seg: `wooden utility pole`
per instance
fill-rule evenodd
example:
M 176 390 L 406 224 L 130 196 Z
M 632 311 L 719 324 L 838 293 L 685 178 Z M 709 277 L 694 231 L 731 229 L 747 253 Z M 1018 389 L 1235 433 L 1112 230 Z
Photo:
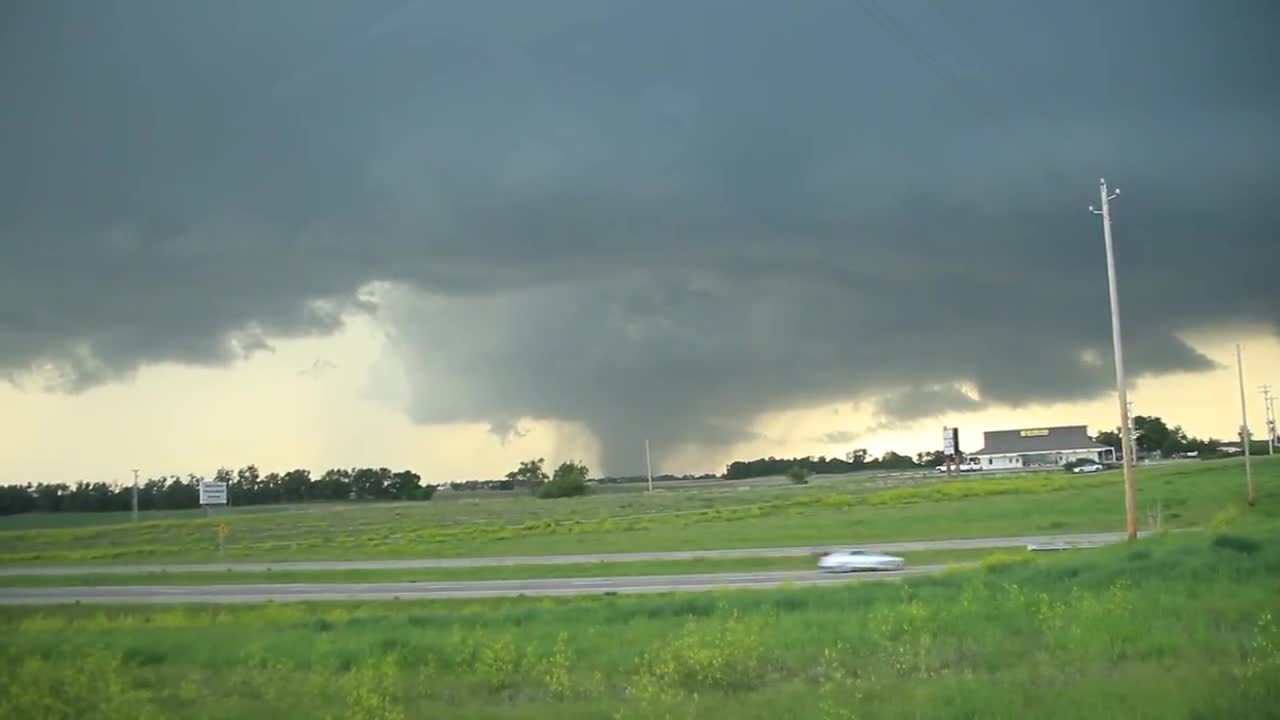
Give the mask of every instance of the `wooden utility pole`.
M 1242 422 L 1240 432 L 1245 464 L 1247 489 L 1247 502 L 1249 506 L 1254 506 L 1256 501 L 1251 465 L 1250 435 L 1247 418 L 1247 406 L 1243 370 L 1241 345 L 1236 344 L 1236 354 L 1241 405 L 1241 412 Z
M 1132 427 L 1130 417 L 1124 366 L 1116 271 L 1113 246 L 1110 201 L 1119 196 L 1119 190 L 1109 192 L 1105 179 L 1100 179 L 1099 185 L 1101 209 L 1089 208 L 1092 212 L 1102 216 L 1107 268 L 1116 381 L 1120 412 L 1127 539 L 1134 541 L 1137 537 L 1137 519 L 1133 461 L 1134 455 Z

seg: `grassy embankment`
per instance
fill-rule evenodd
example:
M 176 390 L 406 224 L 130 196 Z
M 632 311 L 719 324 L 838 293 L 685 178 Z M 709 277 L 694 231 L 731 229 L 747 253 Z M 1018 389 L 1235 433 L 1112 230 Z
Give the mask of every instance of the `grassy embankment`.
M 1035 559 L 990 561 L 981 568 L 895 583 L 685 595 L 233 607 L 0 609 L 0 717 L 136 719 L 371 718 L 783 718 L 1265 718 L 1280 712 L 1280 527 L 1259 509 L 1220 513 L 1213 531 L 1171 534 L 1130 545 Z
M 864 483 L 828 484 L 792 492 L 770 489 L 722 493 L 616 494 L 568 500 L 538 501 L 527 497 L 368 507 L 336 506 L 302 511 L 237 515 L 225 520 L 230 527 L 224 558 L 215 550 L 214 519 L 164 520 L 133 525 L 0 531 L 0 564 L 205 562 L 247 560 L 357 559 L 677 550 L 822 544 L 855 544 L 893 540 L 948 538 L 1121 529 L 1119 473 L 1086 476 L 1055 474 L 1011 478 L 967 479 L 874 490 Z M 1239 502 L 1244 491 L 1240 462 L 1185 463 L 1139 471 L 1139 503 L 1145 527 L 1158 509 L 1165 529 L 1201 525 L 1226 506 Z M 1280 496 L 1280 462 L 1262 460 L 1254 469 L 1263 505 Z

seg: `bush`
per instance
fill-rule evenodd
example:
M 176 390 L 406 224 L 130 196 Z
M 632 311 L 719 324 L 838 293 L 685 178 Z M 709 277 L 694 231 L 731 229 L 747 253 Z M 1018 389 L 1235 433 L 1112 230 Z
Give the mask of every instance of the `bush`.
M 808 484 L 810 475 L 810 471 L 804 467 L 794 466 L 785 473 L 786 478 L 791 482 L 798 485 Z
M 582 496 L 586 494 L 588 489 L 586 484 L 588 469 L 584 464 L 568 461 L 561 464 L 555 471 L 551 479 L 540 487 L 537 494 L 539 498 L 547 499 Z

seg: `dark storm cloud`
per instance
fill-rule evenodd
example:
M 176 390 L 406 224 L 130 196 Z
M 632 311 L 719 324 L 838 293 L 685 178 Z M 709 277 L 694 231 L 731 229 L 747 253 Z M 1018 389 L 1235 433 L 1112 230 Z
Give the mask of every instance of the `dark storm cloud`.
M 643 468 L 639 442 L 718 444 L 743 439 L 751 417 L 767 410 L 874 397 L 887 422 L 989 404 L 1089 398 L 1109 386 L 1109 337 L 1099 221 L 1086 213 L 1101 173 L 1125 189 L 1115 211 L 1128 360 L 1138 376 L 1210 367 L 1177 333 L 1235 322 L 1276 328 L 1280 305 L 1273 274 L 1280 252 L 1275 28 L 1280 10 L 1269 2 L 870 2 L 792 4 L 769 2 L 301 2 L 14 2 L 0 30 L 0 370 L 16 376 L 46 366 L 71 389 L 104 382 L 154 360 L 226 364 L 280 337 L 333 332 L 345 312 L 373 310 L 357 289 L 379 279 L 396 283 L 380 312 L 397 328 L 419 422 L 480 421 L 507 435 L 527 416 L 582 421 L 600 436 L 609 472 Z M 950 390 L 958 382 L 977 391 L 966 401 Z
M 975 410 L 982 406 L 979 401 L 959 388 L 953 386 L 925 387 L 913 387 L 891 395 L 880 401 L 878 408 L 885 417 L 901 420 L 907 420 L 937 416 L 947 412 Z

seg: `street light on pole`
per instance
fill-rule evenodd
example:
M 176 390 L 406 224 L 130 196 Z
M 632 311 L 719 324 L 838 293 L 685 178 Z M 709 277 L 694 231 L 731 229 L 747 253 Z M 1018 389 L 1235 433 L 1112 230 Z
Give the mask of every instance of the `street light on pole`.
M 1114 359 L 1116 371 L 1116 383 L 1121 417 L 1120 421 L 1122 447 L 1127 539 L 1132 540 L 1137 539 L 1137 525 L 1133 462 L 1133 441 L 1125 376 L 1116 273 L 1109 202 L 1119 196 L 1119 190 L 1109 192 L 1105 179 L 1100 179 L 1099 188 L 1101 203 L 1101 209 L 1089 208 L 1091 212 L 1102 216 L 1108 278 Z

